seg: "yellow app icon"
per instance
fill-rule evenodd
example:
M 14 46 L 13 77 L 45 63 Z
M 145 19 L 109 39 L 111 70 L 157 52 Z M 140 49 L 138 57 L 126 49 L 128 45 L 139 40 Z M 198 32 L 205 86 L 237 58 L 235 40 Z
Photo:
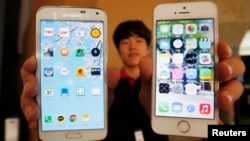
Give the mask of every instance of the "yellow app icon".
M 100 30 L 96 28 L 95 28 L 91 30 L 91 36 L 94 38 L 98 38 L 100 35 Z
M 84 76 L 85 74 L 85 69 L 83 67 L 79 67 L 77 68 L 76 69 L 76 76 Z
M 85 113 L 83 114 L 82 115 L 82 121 L 89 121 L 90 117 L 90 115 L 86 113 Z

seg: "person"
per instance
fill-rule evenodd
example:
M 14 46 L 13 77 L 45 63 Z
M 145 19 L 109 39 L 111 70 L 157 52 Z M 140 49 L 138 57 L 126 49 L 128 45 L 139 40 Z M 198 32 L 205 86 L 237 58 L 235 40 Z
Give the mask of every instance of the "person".
M 152 59 L 149 55 L 151 50 L 150 46 L 151 38 L 151 31 L 146 27 L 142 21 L 136 20 L 126 21 L 119 24 L 115 30 L 113 36 L 113 40 L 123 64 L 121 69 L 114 67 L 108 67 L 107 82 L 109 87 L 108 91 L 109 117 L 109 121 L 108 136 L 103 140 L 107 141 L 120 140 L 120 139 L 132 141 L 135 140 L 134 132 L 139 130 L 143 132 L 145 140 L 165 141 L 169 140 L 167 136 L 155 134 L 152 130 L 150 125 L 151 93 L 151 79 L 153 63 Z M 243 86 L 236 78 L 244 73 L 245 69 L 244 63 L 238 58 L 231 58 L 232 51 L 227 43 L 221 40 L 218 44 L 218 50 L 219 62 L 217 66 L 216 76 L 220 83 L 220 88 L 216 96 L 216 103 L 220 109 L 226 111 L 230 109 L 236 100 L 238 100 L 243 92 Z M 31 130 L 37 130 L 37 120 L 39 116 L 39 109 L 35 99 L 37 92 L 37 85 L 35 75 L 37 63 L 35 57 L 33 56 L 25 60 L 20 70 L 23 87 L 20 106 Z

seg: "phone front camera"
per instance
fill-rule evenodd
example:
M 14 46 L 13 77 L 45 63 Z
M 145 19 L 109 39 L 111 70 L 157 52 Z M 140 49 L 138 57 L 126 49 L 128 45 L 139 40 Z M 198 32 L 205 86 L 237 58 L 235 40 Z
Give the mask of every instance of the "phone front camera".
M 185 5 L 184 7 L 183 5 L 183 9 L 186 9 Z
M 85 10 L 81 10 L 81 11 L 79 12 L 83 14 L 87 12 Z
M 96 15 L 99 15 L 99 12 L 96 12 Z

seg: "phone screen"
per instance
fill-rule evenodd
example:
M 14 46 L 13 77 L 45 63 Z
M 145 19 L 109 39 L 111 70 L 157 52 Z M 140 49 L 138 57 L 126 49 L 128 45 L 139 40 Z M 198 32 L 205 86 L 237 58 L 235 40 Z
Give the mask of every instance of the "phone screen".
M 156 105 L 155 114 L 156 116 L 179 117 L 191 118 L 214 119 L 215 115 L 215 111 L 214 109 L 215 103 L 214 101 L 215 95 L 215 42 L 214 19 L 196 19 L 174 20 L 160 20 L 156 21 L 156 85 L 155 83 L 156 91 Z
M 52 20 L 40 20 L 40 72 L 39 76 L 41 81 L 40 82 L 41 119 L 42 131 L 71 130 L 96 129 L 103 129 L 105 125 L 105 102 L 104 67 L 104 57 L 105 47 L 103 43 L 104 41 L 104 25 L 103 21 L 96 21 Z

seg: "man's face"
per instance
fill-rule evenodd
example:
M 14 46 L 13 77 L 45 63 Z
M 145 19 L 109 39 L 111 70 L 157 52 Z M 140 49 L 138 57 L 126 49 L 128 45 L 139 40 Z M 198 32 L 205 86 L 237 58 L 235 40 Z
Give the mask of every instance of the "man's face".
M 145 39 L 136 35 L 133 35 L 128 38 L 121 40 L 119 44 L 119 54 L 123 62 L 124 66 L 131 67 L 137 67 L 139 63 L 139 60 L 144 56 L 148 55 L 150 50 Z

